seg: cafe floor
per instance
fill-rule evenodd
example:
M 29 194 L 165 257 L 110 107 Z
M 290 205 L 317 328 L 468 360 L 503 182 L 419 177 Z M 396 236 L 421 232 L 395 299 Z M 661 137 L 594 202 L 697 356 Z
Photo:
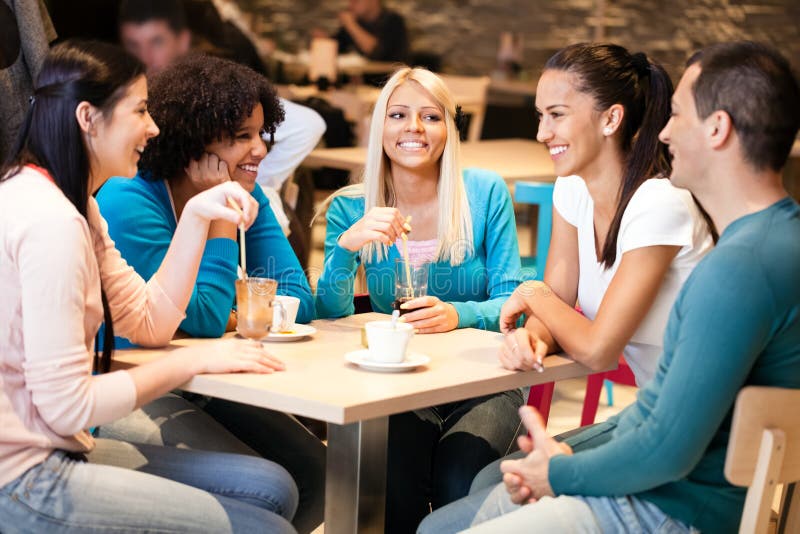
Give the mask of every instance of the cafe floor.
M 555 435 L 575 428 L 579 425 L 586 383 L 586 378 L 568 380 L 557 382 L 553 399 L 547 428 L 549 433 Z M 614 384 L 613 389 L 614 406 L 608 406 L 605 388 L 602 393 L 596 418 L 596 422 L 602 421 L 615 414 L 635 400 L 636 388 L 622 385 Z M 310 278 L 313 287 L 323 264 L 324 258 L 324 240 L 325 230 L 324 217 L 319 217 L 312 229 L 312 246 L 309 263 Z M 530 228 L 525 224 L 519 223 L 517 229 L 521 254 L 528 255 L 531 249 L 531 243 Z M 313 532 L 319 534 L 324 533 L 324 524 Z

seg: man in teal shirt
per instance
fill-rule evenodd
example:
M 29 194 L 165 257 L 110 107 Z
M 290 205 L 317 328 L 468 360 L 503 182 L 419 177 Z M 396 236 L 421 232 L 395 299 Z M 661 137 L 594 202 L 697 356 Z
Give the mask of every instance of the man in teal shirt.
M 522 416 L 534 437 L 519 440 L 525 453 L 501 464 L 505 484 L 473 489 L 471 495 L 436 512 L 420 525 L 420 532 L 448 532 L 473 526 L 472 532 L 588 531 L 736 532 L 744 503 L 745 489 L 732 486 L 724 478 L 723 470 L 736 394 L 746 384 L 800 389 L 800 208 L 782 188 L 781 173 L 800 125 L 800 88 L 786 60 L 773 50 L 755 43 L 737 42 L 710 46 L 693 57 L 673 96 L 672 118 L 659 136 L 673 155 L 672 183 L 690 190 L 709 214 L 721 236 L 715 249 L 695 268 L 675 302 L 665 334 L 664 350 L 655 378 L 639 392 L 636 402 L 605 423 L 588 428 L 560 444 L 546 435 L 540 419 L 531 408 L 522 408 Z M 542 282 L 527 282 L 533 291 L 515 293 L 504 307 L 503 314 L 525 311 L 527 298 L 549 298 Z

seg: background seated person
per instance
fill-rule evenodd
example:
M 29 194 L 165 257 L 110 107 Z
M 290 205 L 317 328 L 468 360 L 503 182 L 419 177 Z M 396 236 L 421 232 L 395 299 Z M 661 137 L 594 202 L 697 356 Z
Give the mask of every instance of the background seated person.
M 339 53 L 356 52 L 368 58 L 376 61 L 397 62 L 408 62 L 409 50 L 409 42 L 404 20 L 401 15 L 384 7 L 381 0 L 348 0 L 348 9 L 339 13 L 339 19 L 341 26 L 335 37 L 339 45 Z

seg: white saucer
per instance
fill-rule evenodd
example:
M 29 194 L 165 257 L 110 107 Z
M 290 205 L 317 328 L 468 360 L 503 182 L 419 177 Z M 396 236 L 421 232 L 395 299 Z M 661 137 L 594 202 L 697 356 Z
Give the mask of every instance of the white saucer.
M 262 340 L 268 342 L 281 342 L 298 340 L 317 333 L 317 329 L 313 326 L 295 323 L 289 331 L 281 332 L 270 332 L 267 337 Z
M 395 363 L 378 362 L 370 359 L 368 348 L 350 352 L 345 355 L 346 360 L 366 370 L 381 372 L 403 372 L 415 369 L 420 366 L 428 364 L 431 360 L 429 356 L 420 353 L 408 352 L 405 362 Z

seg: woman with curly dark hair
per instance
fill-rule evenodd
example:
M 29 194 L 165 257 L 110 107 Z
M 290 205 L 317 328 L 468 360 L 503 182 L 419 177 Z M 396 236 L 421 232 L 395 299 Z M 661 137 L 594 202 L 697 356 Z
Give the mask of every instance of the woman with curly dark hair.
M 278 280 L 278 294 L 299 298 L 298 322 L 309 322 L 313 317 L 313 300 L 308 282 L 256 179 L 258 165 L 268 152 L 261 135 L 272 133 L 283 118 L 283 110 L 269 81 L 248 68 L 224 59 L 192 54 L 153 77 L 148 107 L 162 134 L 148 144 L 139 163 L 139 174 L 132 180 L 110 179 L 96 196 L 109 228 L 109 233 L 128 262 L 144 277 L 149 277 L 161 261 L 188 200 L 217 183 L 233 181 L 243 186 L 259 204 L 259 216 L 245 234 L 248 274 Z M 309 532 L 322 521 L 323 508 L 325 447 L 292 416 L 218 399 L 203 402 L 201 408 L 180 397 L 168 396 L 153 402 L 134 415 L 101 429 L 101 434 L 136 441 L 185 444 L 198 449 L 257 454 L 281 464 L 293 475 L 300 489 L 300 504 L 294 523 L 300 532 Z M 193 337 L 218 337 L 235 327 L 234 303 L 238 264 L 237 230 L 235 224 L 212 222 L 197 278 L 181 329 Z M 169 421 L 160 426 L 154 420 Z

